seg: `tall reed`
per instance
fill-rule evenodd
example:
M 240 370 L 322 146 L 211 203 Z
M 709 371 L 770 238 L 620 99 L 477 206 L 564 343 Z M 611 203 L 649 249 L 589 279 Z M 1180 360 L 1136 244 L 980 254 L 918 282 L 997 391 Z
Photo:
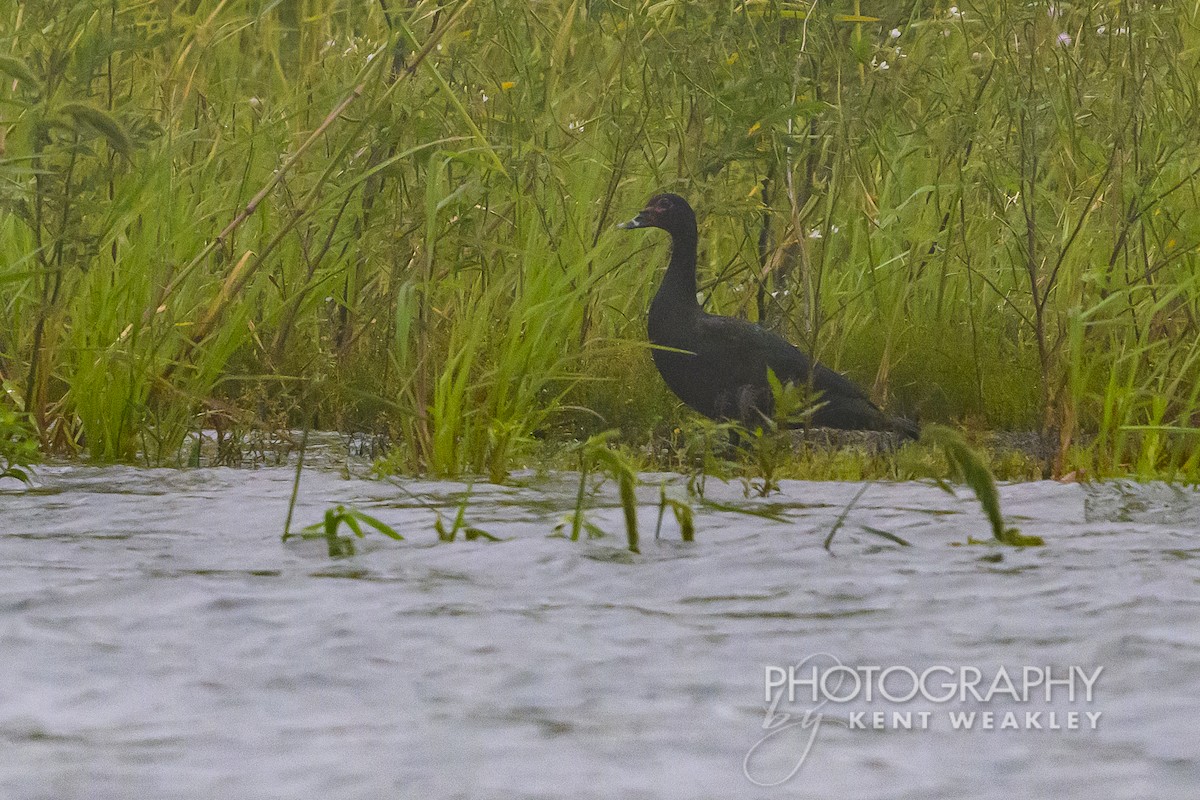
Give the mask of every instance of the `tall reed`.
M 711 310 L 758 319 L 864 383 L 896 410 L 929 419 L 1055 432 L 1060 470 L 1195 474 L 1200 362 L 1196 279 L 1200 231 L 1197 67 L 1200 13 L 1194 4 L 1074 3 L 693 2 L 308 0 L 303 4 L 192 0 L 123 4 L 97 0 L 54 0 L 0 7 L 0 372 L 7 404 L 30 415 L 45 449 L 85 450 L 96 459 L 175 463 L 184 435 L 195 427 L 262 425 L 277 418 L 392 431 L 398 469 L 503 476 L 539 437 L 619 426 L 629 434 L 671 429 L 683 415 L 647 365 L 642 322 L 665 247 L 611 232 L 655 190 L 684 192 L 701 212 L 703 292 Z

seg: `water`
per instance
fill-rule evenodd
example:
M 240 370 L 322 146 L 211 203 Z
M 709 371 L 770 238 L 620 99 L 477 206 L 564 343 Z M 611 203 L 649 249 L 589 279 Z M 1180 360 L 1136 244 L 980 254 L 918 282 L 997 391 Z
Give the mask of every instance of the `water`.
M 821 542 L 860 486 L 791 482 L 768 500 L 745 499 L 739 486 L 708 485 L 711 499 L 774 510 L 785 523 L 710 508 L 697 511 L 697 543 L 684 545 L 672 520 L 654 543 L 657 486 L 642 489 L 643 554 L 626 553 L 614 488 L 601 489 L 590 519 L 614 535 L 585 543 L 547 536 L 574 501 L 573 476 L 525 477 L 521 486 L 475 485 L 466 519 L 505 541 L 437 543 L 430 504 L 451 520 L 464 484 L 346 480 L 335 470 L 305 472 L 296 520 L 315 523 L 330 504 L 347 503 L 378 516 L 408 537 L 402 543 L 371 534 L 352 558 L 330 560 L 321 541 L 279 542 L 293 473 L 288 468 L 169 470 L 45 467 L 31 492 L 6 482 L 0 495 L 0 622 L 4 656 L 0 685 L 0 796 L 7 798 L 780 798 L 1194 797 L 1200 756 L 1193 732 L 1200 715 L 1200 496 L 1189 489 L 1116 483 L 1090 487 L 1044 482 L 1003 487 L 1004 510 L 1023 532 L 1044 536 L 1048 546 L 1021 550 L 961 544 L 988 531 L 974 501 L 919 484 L 872 485 L 848 514 L 828 554 Z M 1102 669 L 1091 702 L 980 701 L 827 704 L 811 751 L 790 781 L 768 789 L 794 767 L 812 729 L 786 728 L 766 738 L 765 669 L 795 664 L 817 652 L 851 665 L 975 667 L 990 677 L 1000 668 Z M 971 711 L 1100 711 L 1098 730 L 951 730 L 947 713 Z M 854 711 L 931 711 L 927 730 L 851 730 L 843 725 Z M 774 709 L 797 716 L 814 705 L 803 697 Z M 881 528 L 912 543 L 905 548 L 863 530 Z

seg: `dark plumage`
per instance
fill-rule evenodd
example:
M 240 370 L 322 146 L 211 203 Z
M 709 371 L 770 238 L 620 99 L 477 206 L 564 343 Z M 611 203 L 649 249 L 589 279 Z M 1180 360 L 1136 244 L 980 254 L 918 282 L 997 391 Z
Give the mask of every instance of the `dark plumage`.
M 768 366 L 782 383 L 808 385 L 819 394 L 819 406 L 810 418 L 811 425 L 847 429 L 893 430 L 915 439 L 919 433 L 916 424 L 884 414 L 860 387 L 846 377 L 818 363 L 776 334 L 748 321 L 704 313 L 697 300 L 696 265 L 698 236 L 695 215 L 687 201 L 675 194 L 657 194 L 634 219 L 619 226 L 628 229 L 655 227 L 668 231 L 673 241 L 668 269 L 650 307 L 648 328 L 654 362 L 669 388 L 690 407 L 711 419 L 739 421 L 752 428 L 773 414 L 774 400 L 768 381 Z

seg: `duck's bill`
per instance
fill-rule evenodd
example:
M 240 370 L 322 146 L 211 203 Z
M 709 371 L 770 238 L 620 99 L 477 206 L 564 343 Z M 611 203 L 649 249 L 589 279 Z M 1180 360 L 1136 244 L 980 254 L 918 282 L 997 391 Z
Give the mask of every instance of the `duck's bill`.
M 618 224 L 617 227 L 621 229 L 635 229 L 648 227 L 650 223 L 646 220 L 644 213 L 639 213 L 636 217 L 629 221 Z

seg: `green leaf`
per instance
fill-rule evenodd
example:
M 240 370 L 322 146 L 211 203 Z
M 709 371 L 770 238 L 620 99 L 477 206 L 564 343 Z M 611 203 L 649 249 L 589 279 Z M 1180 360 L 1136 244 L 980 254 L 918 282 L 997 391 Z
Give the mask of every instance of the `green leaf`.
M 1043 546 L 1045 543 L 1042 537 L 1021 534 L 1018 529 L 1014 527 L 1005 529 L 1002 534 L 998 538 L 1002 543 L 1013 546 Z
M 903 546 L 911 546 L 911 543 L 899 536 L 884 530 L 870 526 L 865 525 L 861 525 L 862 530 L 893 542 Z
M 688 503 L 669 497 L 666 493 L 666 487 L 664 483 L 660 488 L 660 504 L 655 536 L 657 540 L 662 519 L 665 508 L 670 507 L 680 528 L 682 542 L 693 542 L 695 533 L 694 516 L 692 508 Z
M 360 524 L 358 519 L 353 511 L 344 511 L 340 518 L 351 530 L 354 533 L 360 538 L 363 538 L 365 534 Z
M 93 129 L 106 139 L 113 150 L 127 157 L 133 152 L 132 140 L 123 125 L 109 112 L 88 104 L 77 102 L 67 102 L 58 107 L 58 112 L 71 118 L 76 125 L 85 125 Z
M 1005 528 L 1000 508 L 999 496 L 995 481 L 982 456 L 969 446 L 957 431 L 942 425 L 929 424 L 922 429 L 921 442 L 938 446 L 944 452 L 954 477 L 967 484 L 975 494 L 991 526 L 994 538 L 1001 543 L 1020 546 L 1045 544 L 1039 537 L 1023 536 L 1014 528 Z
M 31 483 L 28 473 L 24 470 L 18 467 L 8 467 L 0 473 L 0 478 L 9 477 L 14 478 L 28 485 Z
M 436 532 L 440 541 L 446 542 L 450 542 L 454 541 L 456 531 L 447 531 L 442 518 L 440 514 L 437 514 L 434 525 L 435 532 Z
M 373 516 L 351 508 L 347 514 L 368 525 L 380 533 L 396 540 L 400 541 L 404 539 L 395 529 Z
M 483 539 L 494 542 L 500 541 L 500 538 L 493 535 L 481 529 L 473 527 L 466 527 L 464 530 L 465 539 L 468 541 L 474 541 L 478 539 Z
M 35 90 L 39 95 L 42 90 L 41 83 L 31 69 L 21 60 L 12 56 L 0 55 L 0 73 L 3 73 Z
M 781 512 L 770 508 L 741 507 L 721 502 L 701 498 L 701 503 L 704 507 L 718 511 L 742 514 L 768 520 L 779 523 L 789 523 L 792 521 Z

